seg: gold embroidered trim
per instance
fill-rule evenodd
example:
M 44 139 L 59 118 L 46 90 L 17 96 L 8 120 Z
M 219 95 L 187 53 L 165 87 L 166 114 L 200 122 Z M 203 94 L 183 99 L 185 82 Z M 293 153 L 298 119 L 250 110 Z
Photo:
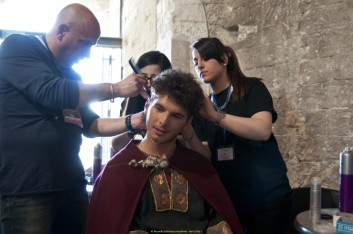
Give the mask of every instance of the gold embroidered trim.
M 182 212 L 186 212 L 188 209 L 188 181 L 180 174 L 173 170 L 172 171 L 171 181 L 172 189 L 172 206 L 173 210 L 181 211 Z
M 221 221 L 221 222 L 214 226 L 207 228 L 206 233 L 209 234 L 232 234 L 231 228 L 230 227 L 228 223 L 224 221 Z
M 154 199 L 156 212 L 157 211 L 162 211 L 171 210 L 170 191 L 166 176 L 165 175 L 164 171 L 156 170 L 154 170 L 149 177 L 151 187 Z
M 160 212 L 161 211 L 174 210 L 176 211 L 187 212 L 188 208 L 188 181 L 181 175 L 177 172 L 171 169 L 171 190 L 169 187 L 167 179 L 164 170 L 154 170 L 149 177 L 150 184 L 154 199 L 156 211 Z

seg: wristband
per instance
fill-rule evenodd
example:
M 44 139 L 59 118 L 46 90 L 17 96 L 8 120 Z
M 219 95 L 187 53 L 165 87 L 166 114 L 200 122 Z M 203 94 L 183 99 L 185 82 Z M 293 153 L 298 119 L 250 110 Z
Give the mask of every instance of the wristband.
M 131 118 L 132 114 L 130 114 L 126 116 L 125 119 L 125 124 L 127 128 L 129 133 L 131 134 L 135 134 L 139 131 L 138 129 L 134 129 L 131 124 Z
M 214 123 L 216 126 L 219 126 L 221 120 L 225 118 L 226 113 L 222 111 L 218 111 L 217 113 L 217 117 Z

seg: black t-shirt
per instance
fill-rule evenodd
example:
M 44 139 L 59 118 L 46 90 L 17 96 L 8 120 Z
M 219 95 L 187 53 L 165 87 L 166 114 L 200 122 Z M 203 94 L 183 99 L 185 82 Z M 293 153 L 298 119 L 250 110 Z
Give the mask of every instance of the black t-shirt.
M 121 105 L 120 115 L 122 116 L 130 114 L 134 114 L 140 112 L 144 110 L 144 105 L 145 107 L 146 100 L 142 95 L 138 95 L 138 96 L 126 98 L 123 101 Z
M 255 212 L 260 210 L 272 208 L 288 198 L 290 194 L 290 186 L 286 175 L 287 169 L 278 147 L 276 140 L 273 134 L 267 141 L 258 141 L 246 139 L 231 133 L 198 116 L 194 120 L 195 131 L 202 141 L 207 141 L 210 147 L 212 154 L 212 162 L 225 186 L 236 208 L 239 213 Z M 262 111 L 268 111 L 272 113 L 273 123 L 277 118 L 277 114 L 274 109 L 272 98 L 264 84 L 259 80 L 251 80 L 251 82 L 244 97 L 236 103 L 229 101 L 224 110 L 227 114 L 231 114 L 241 117 L 250 117 L 256 113 Z M 234 159 L 225 161 L 217 161 L 217 148 L 222 146 L 234 146 Z M 220 106 L 225 102 L 227 94 L 227 89 L 216 95 L 217 102 Z

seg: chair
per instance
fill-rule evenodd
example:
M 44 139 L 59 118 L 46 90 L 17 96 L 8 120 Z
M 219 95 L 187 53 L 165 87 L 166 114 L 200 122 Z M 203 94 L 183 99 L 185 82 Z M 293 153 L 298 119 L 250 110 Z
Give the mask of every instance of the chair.
M 299 232 L 295 230 L 294 225 L 294 221 L 297 215 L 298 214 L 302 212 L 310 209 L 310 187 L 301 187 L 299 188 L 293 188 L 292 191 L 291 206 L 289 212 L 289 216 L 290 220 L 289 225 L 285 234 L 298 234 Z M 339 191 L 337 190 L 330 189 L 326 188 L 322 188 L 321 191 L 321 207 L 324 208 L 338 208 L 339 204 Z

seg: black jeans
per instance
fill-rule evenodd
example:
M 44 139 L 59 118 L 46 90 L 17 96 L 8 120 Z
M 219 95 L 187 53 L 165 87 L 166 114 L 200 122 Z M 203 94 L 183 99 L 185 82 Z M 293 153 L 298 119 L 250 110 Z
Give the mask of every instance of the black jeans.
M 86 191 L 80 190 L 79 191 L 61 192 L 47 194 L 18 196 L 3 196 L 1 199 L 1 222 L 3 229 L 3 234 L 85 234 L 85 229 L 88 204 L 88 196 Z
M 286 202 L 281 205 L 275 208 L 256 213 L 252 214 L 242 214 L 238 213 L 241 223 L 245 230 L 245 234 L 284 234 L 287 227 L 289 223 L 289 218 L 290 202 Z

